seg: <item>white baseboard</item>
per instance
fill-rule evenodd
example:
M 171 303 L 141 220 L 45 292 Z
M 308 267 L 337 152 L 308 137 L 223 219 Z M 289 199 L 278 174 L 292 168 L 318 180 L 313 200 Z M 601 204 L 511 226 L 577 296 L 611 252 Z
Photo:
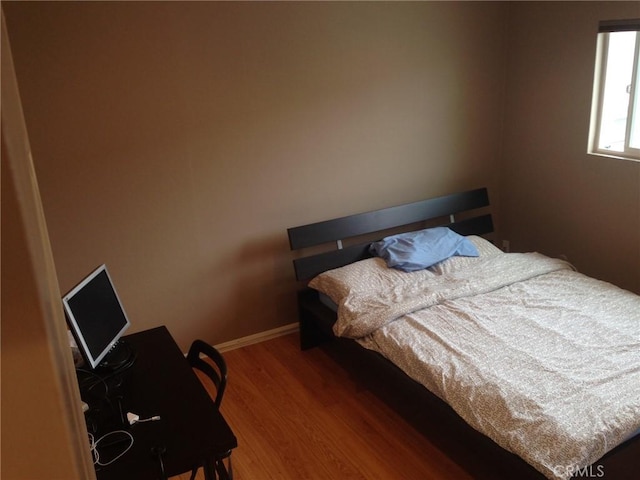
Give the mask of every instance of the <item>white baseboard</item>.
M 214 346 L 221 352 L 228 351 L 261 342 L 298 331 L 299 327 L 298 323 L 292 323 L 277 328 L 254 334 L 244 337 L 219 344 Z

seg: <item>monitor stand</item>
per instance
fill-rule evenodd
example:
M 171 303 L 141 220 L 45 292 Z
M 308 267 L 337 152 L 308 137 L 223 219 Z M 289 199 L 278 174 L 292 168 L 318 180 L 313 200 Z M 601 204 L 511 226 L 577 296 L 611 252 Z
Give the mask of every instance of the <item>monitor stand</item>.
M 122 339 L 119 339 L 114 345 L 109 352 L 95 369 L 104 372 L 112 372 L 132 365 L 135 360 L 136 355 L 134 350 L 129 343 Z

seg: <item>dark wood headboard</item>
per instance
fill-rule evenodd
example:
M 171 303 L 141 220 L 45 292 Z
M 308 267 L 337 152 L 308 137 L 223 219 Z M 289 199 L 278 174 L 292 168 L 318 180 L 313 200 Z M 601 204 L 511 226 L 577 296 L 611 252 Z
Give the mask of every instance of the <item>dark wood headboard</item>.
M 474 190 L 453 194 L 369 212 L 347 216 L 288 229 L 288 233 L 291 250 L 297 250 L 336 241 L 337 250 L 322 253 L 294 259 L 294 267 L 297 280 L 306 280 L 324 271 L 351 263 L 370 257 L 369 248 L 370 241 L 342 248 L 342 241 L 350 238 L 448 216 L 450 221 L 441 223 L 462 235 L 481 235 L 493 232 L 493 222 L 490 214 L 472 216 L 460 221 L 455 221 L 454 215 L 489 206 L 489 199 L 487 189 L 481 188 Z

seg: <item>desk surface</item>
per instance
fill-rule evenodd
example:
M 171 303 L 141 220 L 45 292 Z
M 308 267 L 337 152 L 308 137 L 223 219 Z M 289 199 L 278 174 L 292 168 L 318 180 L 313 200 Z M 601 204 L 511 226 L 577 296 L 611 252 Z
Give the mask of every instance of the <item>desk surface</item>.
M 173 476 L 189 470 L 206 458 L 229 451 L 237 446 L 236 438 L 168 331 L 164 326 L 126 336 L 125 340 L 132 346 L 137 355 L 134 365 L 122 374 L 121 396 L 124 412 L 132 412 L 143 418 L 159 415 L 162 420 L 135 424 L 126 428 L 135 439 L 132 448 L 114 463 L 96 469 L 98 480 L 155 480 L 159 478 L 160 466 L 158 459 L 151 453 L 154 447 L 164 447 L 163 462 L 167 476 Z M 105 460 L 109 458 L 108 452 L 100 453 Z M 96 436 L 105 433 L 101 430 Z

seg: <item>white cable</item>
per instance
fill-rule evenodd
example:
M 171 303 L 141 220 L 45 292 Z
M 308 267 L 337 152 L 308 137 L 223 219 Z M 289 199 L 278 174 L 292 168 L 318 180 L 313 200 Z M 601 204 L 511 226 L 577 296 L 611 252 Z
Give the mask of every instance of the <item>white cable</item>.
M 153 421 L 157 421 L 161 420 L 161 417 L 159 416 L 154 416 L 149 418 L 143 419 L 139 419 L 135 422 L 138 423 Z
M 133 425 L 137 423 L 140 423 L 152 421 L 156 421 L 161 420 L 161 417 L 158 415 L 151 417 L 143 419 L 140 418 L 139 415 L 135 414 L 131 412 L 128 412 L 126 416 L 128 421 L 130 425 Z
M 92 454 L 95 465 L 106 466 L 114 462 L 124 455 L 133 446 L 134 440 L 133 436 L 129 432 L 122 430 L 115 430 L 107 433 L 101 437 L 96 441 L 92 433 L 89 434 L 90 445 L 90 449 Z M 130 443 L 126 446 L 124 450 L 115 457 L 109 461 L 105 463 L 100 463 L 100 456 L 98 451 L 98 447 L 101 442 L 106 438 L 110 436 L 119 433 L 126 435 L 129 439 Z

